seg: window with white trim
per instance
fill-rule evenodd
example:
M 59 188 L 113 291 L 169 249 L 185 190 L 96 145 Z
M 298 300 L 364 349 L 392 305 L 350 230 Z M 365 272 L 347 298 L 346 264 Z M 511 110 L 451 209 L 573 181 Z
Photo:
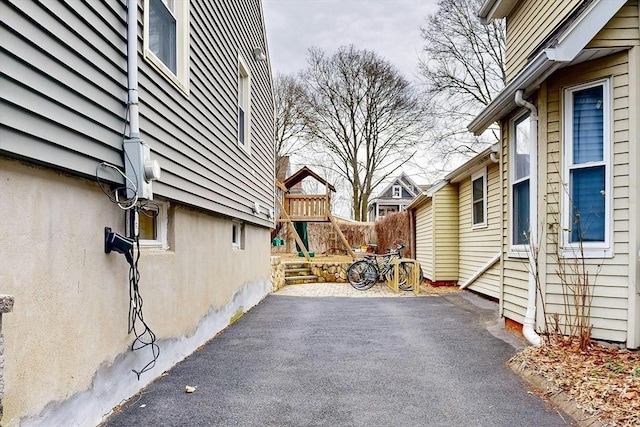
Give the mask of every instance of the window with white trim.
M 238 128 L 237 139 L 240 146 L 246 150 L 249 150 L 250 146 L 249 142 L 250 130 L 250 109 L 251 89 L 249 68 L 240 56 L 238 59 L 238 90 L 238 113 L 237 124 Z
M 399 185 L 393 185 L 392 188 L 392 198 L 401 198 L 402 196 L 402 187 Z
M 189 51 L 189 0 L 144 0 L 144 57 L 160 71 L 173 83 L 184 91 L 188 93 Z
M 238 249 L 244 249 L 244 243 L 245 239 L 244 234 L 244 225 L 242 222 L 234 220 L 232 223 L 232 247 Z
M 564 188 L 562 212 L 563 221 L 562 225 L 563 233 L 564 255 L 595 257 L 611 256 L 610 234 L 611 200 L 610 181 L 611 157 L 611 100 L 609 79 L 564 89 L 564 147 L 563 180 Z
M 150 248 L 167 249 L 169 248 L 167 236 L 168 236 L 168 212 L 169 202 L 154 201 L 147 203 L 140 208 L 138 212 L 138 233 L 140 246 Z M 133 210 L 127 210 L 128 220 L 127 227 L 129 227 L 127 234 L 133 238 L 135 227 L 135 215 Z
M 486 219 L 487 209 L 487 200 L 486 167 L 480 171 L 474 174 L 471 178 L 471 188 L 472 210 L 472 225 L 474 228 L 479 227 L 483 227 L 487 225 Z
M 528 251 L 530 235 L 530 185 L 531 178 L 530 161 L 531 153 L 530 116 L 528 112 L 512 120 L 510 125 L 510 178 L 511 207 L 510 211 L 511 229 L 510 237 L 511 249 L 517 251 Z

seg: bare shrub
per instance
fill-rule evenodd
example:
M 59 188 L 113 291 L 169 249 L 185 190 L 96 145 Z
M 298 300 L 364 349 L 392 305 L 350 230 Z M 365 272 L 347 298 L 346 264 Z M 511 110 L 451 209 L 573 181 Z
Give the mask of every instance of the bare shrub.
M 395 244 L 404 244 L 405 248 L 402 253 L 404 257 L 413 258 L 414 256 L 409 244 L 410 240 L 410 231 L 409 216 L 407 212 L 399 212 L 389 214 L 375 223 L 375 229 L 378 240 L 378 253 L 384 253 L 389 249 L 394 247 Z

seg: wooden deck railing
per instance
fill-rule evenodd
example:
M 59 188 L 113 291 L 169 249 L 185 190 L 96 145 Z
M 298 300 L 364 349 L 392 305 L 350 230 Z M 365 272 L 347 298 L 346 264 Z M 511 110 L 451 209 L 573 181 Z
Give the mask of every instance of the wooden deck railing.
M 284 202 L 285 208 L 289 215 L 292 221 L 328 221 L 328 210 L 329 200 L 326 195 L 294 194 L 296 195 L 286 194 Z

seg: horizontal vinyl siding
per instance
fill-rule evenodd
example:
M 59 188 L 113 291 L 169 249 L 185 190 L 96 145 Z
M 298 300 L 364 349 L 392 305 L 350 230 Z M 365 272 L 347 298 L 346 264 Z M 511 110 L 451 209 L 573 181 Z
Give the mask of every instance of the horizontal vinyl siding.
M 587 48 L 606 47 L 631 46 L 638 46 L 640 37 L 638 0 L 629 0 L 594 38 L 587 46 Z
M 527 59 L 538 46 L 556 27 L 582 0 L 555 0 L 551 1 L 525 0 L 519 2 L 507 18 L 506 56 L 505 56 L 507 81 L 511 81 L 526 64 Z
M 439 190 L 433 195 L 434 214 L 434 237 L 435 241 L 434 256 L 434 280 L 441 281 L 454 281 L 458 280 L 458 241 L 459 237 L 458 232 L 458 190 L 457 185 L 447 185 Z
M 496 299 L 500 299 L 500 265 L 498 261 L 469 286 L 468 289 L 490 297 Z
M 472 210 L 471 177 L 459 183 L 459 283 L 464 283 L 477 273 L 483 266 L 501 251 L 501 222 L 500 177 L 498 164 L 492 164 L 486 166 L 487 188 L 487 210 L 486 227 L 472 228 Z M 495 298 L 499 297 L 500 278 L 498 270 L 490 269 L 475 280 L 468 288 Z
M 94 176 L 98 162 L 105 161 L 122 166 L 121 146 L 124 123 L 126 90 L 126 53 L 124 5 L 93 2 L 89 5 L 79 2 L 67 5 L 61 2 L 47 2 L 46 4 L 17 0 L 0 4 L 0 13 L 2 17 L 0 59 L 0 154 L 31 159 L 37 162 L 85 175 Z
M 430 280 L 433 280 L 433 245 L 432 200 L 430 199 L 416 210 L 416 259 L 422 266 L 425 277 Z
M 162 168 L 161 180 L 154 183 L 153 194 L 265 226 L 271 225 L 266 214 L 273 205 L 273 105 L 271 77 L 267 62 L 256 62 L 251 55 L 253 47 L 266 47 L 259 0 L 219 2 L 192 0 L 190 4 L 190 54 L 189 93 L 185 94 L 139 54 L 139 103 L 141 136 Z M 1 4 L 2 25 L 0 31 L 2 46 L 0 53 L 1 95 L 0 154 L 26 159 L 84 175 L 94 176 L 97 163 L 105 161 L 123 168 L 122 141 L 125 120 L 126 86 L 126 8 L 123 1 L 63 2 L 38 3 L 18 0 Z M 250 155 L 237 145 L 237 67 L 239 54 L 243 57 L 251 72 L 251 102 Z M 142 1 L 139 1 L 138 18 L 139 49 L 143 42 Z M 254 201 L 262 205 L 261 215 L 252 215 Z
M 628 71 L 627 54 L 625 52 L 568 68 L 558 73 L 549 80 L 547 96 L 548 146 L 548 182 L 546 188 L 550 202 L 546 220 L 551 223 L 559 222 L 557 213 L 561 206 L 560 183 L 568 179 L 561 176 L 562 164 L 562 92 L 565 87 L 611 76 L 613 99 L 612 171 L 613 197 L 612 201 L 614 258 L 586 260 L 590 283 L 594 284 L 591 317 L 594 338 L 618 341 L 626 341 L 629 275 L 629 264 L 635 256 L 629 247 L 629 225 L 630 219 L 629 200 L 629 130 Z M 566 292 L 557 273 L 563 269 L 556 256 L 549 254 L 546 258 L 547 265 L 546 286 L 547 312 L 564 314 L 565 310 L 562 294 Z M 548 254 L 556 253 L 557 235 L 549 233 L 546 248 Z M 564 260 L 564 270 L 569 271 L 576 266 L 576 260 Z
M 192 0 L 190 7 L 191 25 L 190 78 L 188 103 L 182 92 L 167 82 L 159 72 L 144 60 L 140 63 L 141 130 L 146 135 L 148 144 L 157 152 L 164 170 L 162 184 L 156 186 L 159 194 L 231 216 L 266 225 L 266 210 L 273 207 L 273 141 L 272 134 L 273 112 L 270 77 L 266 62 L 256 62 L 250 54 L 254 46 L 265 46 L 259 2 L 204 2 Z M 250 155 L 237 145 L 237 71 L 239 54 L 247 64 L 251 75 Z M 254 201 L 261 203 L 263 211 L 257 220 L 251 213 Z

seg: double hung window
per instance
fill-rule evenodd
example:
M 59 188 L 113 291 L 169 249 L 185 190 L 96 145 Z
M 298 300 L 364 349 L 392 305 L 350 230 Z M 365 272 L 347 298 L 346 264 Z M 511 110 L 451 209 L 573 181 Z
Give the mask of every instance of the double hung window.
M 472 227 L 479 227 L 486 226 L 487 193 L 486 186 L 486 169 L 481 170 L 483 171 L 477 173 L 472 176 L 471 181 L 472 214 Z
M 564 143 L 564 166 L 563 229 L 565 250 L 576 252 L 581 256 L 606 256 L 610 250 L 609 238 L 610 206 L 609 176 L 610 172 L 610 108 L 609 81 L 605 80 L 566 89 L 564 95 L 564 116 L 565 122 Z
M 144 13 L 144 48 L 145 58 L 150 62 L 170 80 L 184 91 L 188 91 L 189 27 L 189 0 L 145 0 Z
M 238 144 L 246 150 L 249 150 L 249 134 L 250 112 L 250 76 L 249 69 L 244 61 L 239 57 L 238 68 L 237 86 L 238 96 L 237 103 L 238 107 L 237 128 L 238 131 L 237 136 Z
M 530 198 L 531 172 L 530 168 L 531 154 L 530 117 L 527 113 L 515 119 L 511 124 L 511 139 L 510 143 L 511 149 L 510 185 L 511 189 L 511 247 L 517 250 L 526 250 L 529 244 L 530 234 Z
M 399 185 L 393 185 L 392 188 L 392 198 L 401 198 L 402 196 L 402 187 Z

